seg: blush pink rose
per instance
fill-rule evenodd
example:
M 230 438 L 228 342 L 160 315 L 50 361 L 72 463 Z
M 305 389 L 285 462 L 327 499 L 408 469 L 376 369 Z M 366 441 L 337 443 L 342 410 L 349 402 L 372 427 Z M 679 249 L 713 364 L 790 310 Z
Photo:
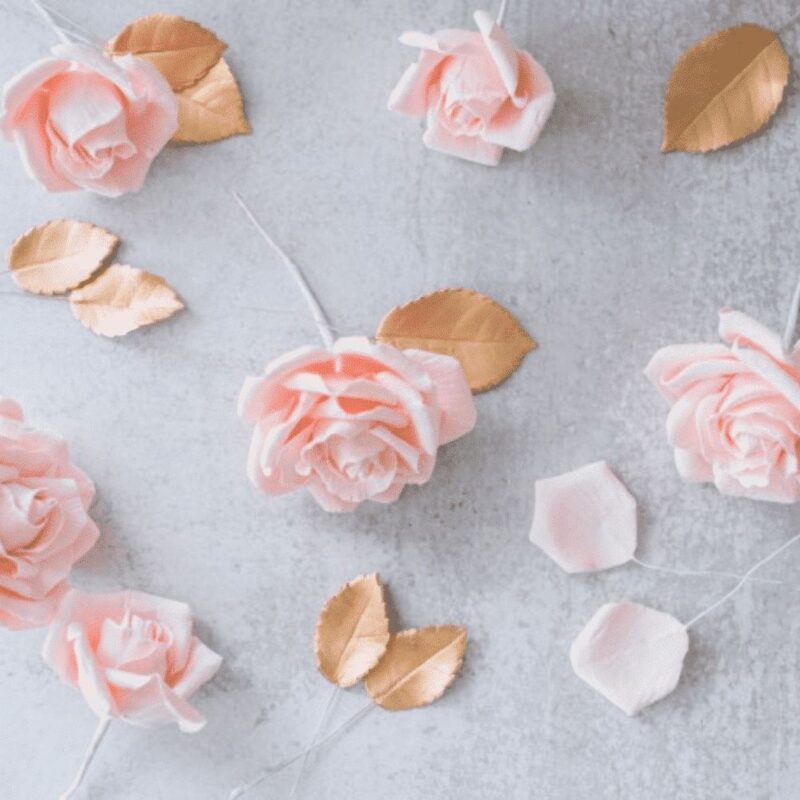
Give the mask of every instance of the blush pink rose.
M 305 486 L 325 510 L 340 512 L 353 510 L 366 499 L 389 504 L 398 498 L 406 484 L 424 484 L 431 476 L 439 446 L 468 433 L 475 424 L 476 412 L 471 393 L 459 361 L 447 356 L 416 350 L 400 350 L 359 337 L 338 339 L 331 352 L 311 347 L 297 349 L 269 363 L 263 375 L 246 379 L 239 398 L 239 416 L 255 425 L 248 462 L 248 474 L 254 485 L 274 496 Z
M 58 192 L 82 189 L 113 197 L 140 189 L 153 160 L 177 130 L 177 101 L 170 86 L 157 69 L 145 60 L 128 55 L 111 58 L 88 46 L 69 44 L 53 48 L 53 56 L 35 63 L 4 86 L 0 126 L 6 139 L 16 141 L 28 173 L 49 191 Z
M 43 658 L 65 683 L 80 690 L 91 709 L 100 717 L 115 717 L 140 727 L 151 728 L 173 723 L 186 732 L 196 732 L 205 725 L 205 718 L 188 702 L 188 698 L 217 672 L 223 659 L 193 635 L 192 611 L 186 604 L 136 591 L 126 591 L 110 594 L 89 594 L 73 589 L 66 595 L 50 628 L 43 649 Z
M 672 405 L 667 421 L 667 436 L 675 451 L 675 459 L 680 475 L 688 481 L 713 482 L 722 493 L 785 503 L 796 503 L 800 498 L 800 350 L 785 354 L 779 336 L 741 312 L 725 309 L 720 312 L 720 335 L 725 344 L 692 344 L 668 346 L 655 353 L 645 373 Z
M 94 497 L 94 485 L 84 473 L 71 463 L 65 442 L 53 436 L 37 431 L 24 424 L 22 409 L 12 401 L 0 398 L 0 625 L 16 630 L 48 625 L 67 589 L 66 579 L 74 563 L 92 548 L 98 539 L 99 531 L 86 512 Z
M 551 113 L 555 100 L 553 86 L 545 70 L 526 51 L 516 50 L 504 32 L 485 11 L 477 11 L 474 16 L 480 33 L 458 30 L 445 30 L 432 35 L 415 32 L 404 33 L 400 39 L 401 43 L 422 49 L 418 62 L 407 69 L 390 96 L 388 109 L 428 120 L 423 142 L 431 149 L 483 164 L 493 166 L 499 163 L 504 147 L 523 152 L 534 144 Z

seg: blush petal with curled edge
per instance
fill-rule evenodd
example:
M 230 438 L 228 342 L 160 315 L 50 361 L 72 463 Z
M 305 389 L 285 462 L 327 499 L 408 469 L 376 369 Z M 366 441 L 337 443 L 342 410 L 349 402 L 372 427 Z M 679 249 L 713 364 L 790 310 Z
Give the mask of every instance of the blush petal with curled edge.
M 605 462 L 600 461 L 559 476 L 537 481 L 535 487 L 535 509 L 530 540 L 539 547 L 563 569 L 570 573 L 588 572 L 606 569 L 626 563 L 633 557 L 637 543 L 636 502 L 634 498 Z
M 689 644 L 689 638 L 685 625 L 670 615 L 632 602 L 622 602 L 603 605 L 574 640 L 570 650 L 570 659 L 575 673 L 589 685 L 630 716 L 670 694 L 678 683 Z

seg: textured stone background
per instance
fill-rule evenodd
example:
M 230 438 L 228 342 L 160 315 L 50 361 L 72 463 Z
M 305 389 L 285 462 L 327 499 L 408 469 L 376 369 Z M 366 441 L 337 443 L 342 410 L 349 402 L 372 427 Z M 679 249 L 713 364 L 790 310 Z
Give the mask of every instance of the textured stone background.
M 231 43 L 229 58 L 242 82 L 255 135 L 205 147 L 168 148 L 140 194 L 114 202 L 86 195 L 47 195 L 25 177 L 13 147 L 0 147 L 0 245 L 32 225 L 54 217 L 79 216 L 115 230 L 125 239 L 120 259 L 167 276 L 190 309 L 171 321 L 116 342 L 93 337 L 58 302 L 0 294 L 0 392 L 20 399 L 33 422 L 61 432 L 100 489 L 95 514 L 104 536 L 74 576 L 82 587 L 100 590 L 134 587 L 192 602 L 204 637 L 227 658 L 222 673 L 196 699 L 210 723 L 199 736 L 113 725 L 81 796 L 87 800 L 217 800 L 264 764 L 294 752 L 309 738 L 330 691 L 315 671 L 310 641 L 317 612 L 328 594 L 359 572 L 379 570 L 389 585 L 401 625 L 456 621 L 469 625 L 471 643 L 463 676 L 438 705 L 409 714 L 372 713 L 313 762 L 298 796 L 317 800 L 434 798 L 584 800 L 791 800 L 800 794 L 798 551 L 765 569 L 788 587 L 752 586 L 696 627 L 681 686 L 669 699 L 630 720 L 572 675 L 566 651 L 574 635 L 603 601 L 631 598 L 689 618 L 730 587 L 724 579 L 662 577 L 633 566 L 587 577 L 567 577 L 527 542 L 535 479 L 606 457 L 641 501 L 641 556 L 662 564 L 742 570 L 797 531 L 797 509 L 720 497 L 712 488 L 681 485 L 663 435 L 665 406 L 641 374 L 650 355 L 663 343 L 715 339 L 717 308 L 730 303 L 779 328 L 797 275 L 800 112 L 794 76 L 785 102 L 768 131 L 740 147 L 704 157 L 659 154 L 662 96 L 669 69 L 684 47 L 713 30 L 746 20 L 781 29 L 790 56 L 800 48 L 800 25 L 793 0 L 511 1 L 506 27 L 549 69 L 559 96 L 553 116 L 536 149 L 490 170 L 425 151 L 416 122 L 385 112 L 386 95 L 414 54 L 395 42 L 401 30 L 470 25 L 471 4 L 463 1 L 182 0 L 115 3 L 63 0 L 58 7 L 103 36 L 140 14 L 163 8 L 200 20 Z M 242 378 L 287 349 L 315 340 L 316 333 L 290 280 L 254 235 L 225 190 L 238 187 L 307 272 L 340 328 L 369 334 L 389 307 L 437 287 L 465 284 L 508 304 L 542 345 L 506 385 L 477 399 L 480 421 L 474 434 L 445 448 L 433 480 L 389 507 L 369 506 L 350 516 L 328 516 L 302 493 L 268 501 L 249 486 L 243 472 L 249 432 L 234 416 Z M 0 634 L 0 794 L 9 800 L 50 800 L 69 783 L 96 722 L 78 694 L 58 684 L 38 657 L 42 633 Z M 4 0 L 0 76 L 7 77 L 44 53 L 54 38 L 21 0 Z M 292 777 L 288 772 L 251 796 L 286 797 Z M 365 702 L 356 689 L 338 707 L 338 721 Z

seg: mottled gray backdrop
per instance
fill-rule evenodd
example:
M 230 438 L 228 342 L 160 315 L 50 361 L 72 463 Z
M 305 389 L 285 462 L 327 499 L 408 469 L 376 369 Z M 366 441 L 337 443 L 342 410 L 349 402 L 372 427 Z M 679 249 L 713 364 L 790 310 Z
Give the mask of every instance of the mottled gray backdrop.
M 583 800 L 792 800 L 800 795 L 798 552 L 791 552 L 764 571 L 789 586 L 753 585 L 696 627 L 682 682 L 670 698 L 630 720 L 571 674 L 567 647 L 600 603 L 629 597 L 688 619 L 730 587 L 724 579 L 666 578 L 632 566 L 581 578 L 564 575 L 527 541 L 535 480 L 605 457 L 641 501 L 641 556 L 662 564 L 742 570 L 797 531 L 798 510 L 719 496 L 713 488 L 682 485 L 663 435 L 665 405 L 641 374 L 650 354 L 663 343 L 715 339 L 717 308 L 730 303 L 779 328 L 797 275 L 800 107 L 794 74 L 785 102 L 765 133 L 737 148 L 706 156 L 660 155 L 662 97 L 669 69 L 684 48 L 713 30 L 746 20 L 780 28 L 790 56 L 798 62 L 800 27 L 793 0 L 572 0 L 511 0 L 506 27 L 550 71 L 559 99 L 536 149 L 490 170 L 424 150 L 419 124 L 385 111 L 388 92 L 414 54 L 395 41 L 403 29 L 471 26 L 472 5 L 464 0 L 228 0 L 53 1 L 66 13 L 104 37 L 138 14 L 164 9 L 200 20 L 230 43 L 229 59 L 241 80 L 255 135 L 205 147 L 170 147 L 158 160 L 142 193 L 113 201 L 82 194 L 48 195 L 26 178 L 12 146 L 0 147 L 0 244 L 3 248 L 29 226 L 56 217 L 84 217 L 122 235 L 121 260 L 166 276 L 185 299 L 189 310 L 168 322 L 117 341 L 98 339 L 78 325 L 60 302 L 0 294 L 0 392 L 20 399 L 34 423 L 62 432 L 99 489 L 95 512 L 103 537 L 73 576 L 81 586 L 102 591 L 133 587 L 191 602 L 202 634 L 227 659 L 219 677 L 195 698 L 210 724 L 197 736 L 112 726 L 81 796 L 87 800 L 224 800 L 233 785 L 302 746 L 312 733 L 330 691 L 313 666 L 312 639 L 317 610 L 341 582 L 375 569 L 387 580 L 400 625 L 463 622 L 471 634 L 463 676 L 435 707 L 408 713 L 373 712 L 311 764 L 297 797 L 325 800 L 433 798 Z M 303 493 L 269 500 L 250 487 L 243 472 L 249 433 L 234 413 L 242 378 L 286 350 L 316 339 L 295 287 L 234 206 L 226 187 L 237 187 L 304 267 L 341 330 L 370 333 L 388 308 L 438 287 L 464 285 L 491 294 L 514 311 L 540 344 L 511 381 L 479 398 L 476 432 L 444 449 L 433 479 L 389 507 L 368 506 L 351 515 L 327 516 Z M 69 783 L 96 723 L 79 694 L 59 684 L 38 657 L 43 632 L 0 633 L 0 794 L 9 800 L 50 800 Z M 44 53 L 54 38 L 22 0 L 3 0 L 0 76 L 8 77 Z M 289 772 L 253 793 L 254 798 L 287 797 Z M 340 721 L 365 701 L 356 689 L 337 708 Z

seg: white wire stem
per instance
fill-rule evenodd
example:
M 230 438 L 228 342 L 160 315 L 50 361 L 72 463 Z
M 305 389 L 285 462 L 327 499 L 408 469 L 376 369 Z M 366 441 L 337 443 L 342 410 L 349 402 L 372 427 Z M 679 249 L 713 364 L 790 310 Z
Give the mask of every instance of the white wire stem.
M 752 574 L 777 556 L 782 552 L 800 539 L 800 534 L 797 534 L 782 545 L 777 549 L 751 567 L 742 577 L 734 588 L 706 609 L 698 614 L 684 625 L 687 629 L 731 598 L 742 588 Z
M 261 774 L 251 781 L 234 789 L 229 796 L 229 800 L 236 800 L 271 776 L 302 759 L 309 753 L 318 750 L 351 727 L 377 706 L 373 703 L 369 703 L 336 728 L 332 732 L 305 751 L 283 760 L 265 769 Z
M 798 310 L 800 306 L 800 279 L 799 279 L 792 297 L 783 338 L 783 348 L 785 353 L 790 354 L 796 341 L 796 331 L 798 319 Z
M 61 24 L 73 29 L 67 33 L 77 39 L 101 48 L 105 47 L 106 42 L 96 35 L 90 30 L 67 16 L 51 5 L 39 0 L 39 4 L 52 16 L 57 18 Z
M 58 25 L 53 17 L 45 7 L 37 0 L 30 0 L 31 5 L 42 18 L 52 29 L 63 43 L 67 44 L 71 43 L 71 39 L 60 25 Z
M 330 330 L 331 326 L 320 304 L 307 281 L 302 271 L 277 244 L 266 231 L 240 195 L 233 189 L 231 193 L 234 199 L 269 247 L 280 257 L 294 279 L 309 308 L 318 328 L 321 337 L 325 346 L 329 350 L 333 348 L 334 340 Z
M 74 780 L 68 789 L 64 793 L 60 795 L 59 800 L 67 800 L 73 796 L 80 786 L 88 768 L 92 761 L 107 731 L 111 721 L 110 717 L 100 718 L 100 720 Z
M 502 26 L 507 10 L 508 0 L 502 0 L 500 8 L 496 19 L 496 23 L 498 26 Z
M 630 560 L 640 566 L 654 571 L 682 576 L 697 576 L 722 577 L 734 579 L 741 579 L 743 576 L 739 574 L 723 571 L 711 570 L 688 570 L 666 567 L 645 562 L 635 556 Z M 784 581 L 754 577 L 749 579 L 754 582 L 777 585 L 783 585 Z
M 339 687 L 335 684 L 333 690 L 326 704 L 324 711 L 320 718 L 308 748 L 307 748 L 302 760 L 291 789 L 288 800 L 294 800 L 298 788 L 303 777 L 310 753 L 320 735 L 324 730 L 327 725 L 330 715 L 338 695 Z

